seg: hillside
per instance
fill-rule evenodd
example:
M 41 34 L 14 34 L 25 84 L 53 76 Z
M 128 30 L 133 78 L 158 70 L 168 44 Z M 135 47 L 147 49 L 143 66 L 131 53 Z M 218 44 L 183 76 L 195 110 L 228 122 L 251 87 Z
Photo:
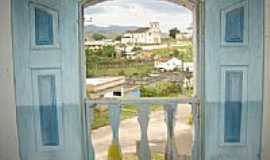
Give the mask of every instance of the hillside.
M 124 33 L 129 30 L 134 30 L 140 27 L 141 26 L 129 26 L 111 25 L 106 27 L 93 25 L 87 25 L 89 26 L 85 26 L 84 31 L 85 29 L 85 35 L 88 40 L 92 40 L 92 37 L 93 33 L 99 33 L 104 35 L 108 38 L 110 39 L 114 39 L 118 36 L 123 34 Z M 167 33 L 162 33 L 161 36 L 163 38 L 169 38 L 169 34 Z
M 93 33 L 100 33 L 104 35 L 108 38 L 113 39 L 117 37 L 119 35 L 120 35 L 128 30 L 133 30 L 138 28 L 138 26 L 121 26 L 113 25 L 105 27 L 93 25 L 87 25 L 89 26 L 85 26 L 85 34 L 87 38 L 88 39 L 92 39 L 91 37 Z

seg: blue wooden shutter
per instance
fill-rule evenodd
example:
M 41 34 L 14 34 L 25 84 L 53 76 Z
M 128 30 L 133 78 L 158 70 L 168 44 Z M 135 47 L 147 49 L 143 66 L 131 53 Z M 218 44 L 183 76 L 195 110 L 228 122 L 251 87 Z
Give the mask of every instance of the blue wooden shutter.
M 240 7 L 228 12 L 226 15 L 226 20 L 225 37 L 225 41 L 228 42 L 243 42 L 244 36 L 244 7 Z
M 47 12 L 42 10 L 38 8 L 35 8 L 35 39 L 36 45 L 53 45 L 53 37 L 54 39 L 53 32 L 53 16 Z
M 224 127 L 225 125 L 225 131 L 224 136 L 225 142 L 240 142 L 241 127 L 242 109 L 242 93 L 243 73 L 241 72 L 235 71 L 231 71 L 226 73 L 225 97 L 225 121 Z
M 55 146 L 59 145 L 59 141 L 58 120 L 57 115 L 56 96 L 55 81 L 55 77 L 51 75 L 46 75 L 44 76 L 40 76 L 38 77 L 39 95 L 39 101 L 40 107 L 39 105 L 40 117 L 40 122 L 41 130 L 42 144 L 46 146 Z

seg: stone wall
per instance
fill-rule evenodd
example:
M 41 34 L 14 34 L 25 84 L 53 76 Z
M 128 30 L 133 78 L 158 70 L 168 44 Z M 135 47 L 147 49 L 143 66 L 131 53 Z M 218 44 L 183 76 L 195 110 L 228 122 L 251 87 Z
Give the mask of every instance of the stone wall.
M 263 126 L 262 145 L 262 160 L 269 160 L 270 158 L 270 151 L 269 153 L 270 147 L 270 115 L 270 82 L 269 84 L 270 80 L 270 0 L 265 0 L 265 73 L 264 86 L 264 97 L 263 122 Z
M 12 49 L 11 18 L 11 8 L 10 4 L 11 0 L 1 0 L 0 3 L 0 35 L 0 160 L 19 160 L 18 141 L 17 133 L 16 116 L 15 93 L 14 88 L 13 65 L 12 60 L 13 62 L 12 55 Z

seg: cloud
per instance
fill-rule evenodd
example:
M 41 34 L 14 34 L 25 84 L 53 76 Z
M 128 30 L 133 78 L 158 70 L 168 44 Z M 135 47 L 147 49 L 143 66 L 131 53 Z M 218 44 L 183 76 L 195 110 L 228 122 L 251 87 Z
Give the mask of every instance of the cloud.
M 157 0 L 116 0 L 112 1 L 108 1 L 86 8 L 85 15 L 86 19 L 92 19 L 92 22 L 86 22 L 86 24 L 93 24 L 103 26 L 113 25 L 138 26 L 143 26 L 147 25 L 151 21 L 159 21 L 161 25 L 161 29 L 164 31 L 168 31 L 170 28 L 177 27 L 183 30 L 191 25 L 192 21 L 192 12 L 185 8 L 181 6 L 171 3 L 163 1 Z

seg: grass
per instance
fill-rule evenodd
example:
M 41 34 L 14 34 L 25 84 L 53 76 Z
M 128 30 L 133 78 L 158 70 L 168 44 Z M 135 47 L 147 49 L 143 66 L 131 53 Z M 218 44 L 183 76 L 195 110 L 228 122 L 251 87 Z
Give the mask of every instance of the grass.
M 123 160 L 139 160 L 137 155 L 135 154 L 124 154 L 123 156 Z M 152 153 L 151 156 L 152 156 L 151 159 L 154 160 L 165 160 L 164 155 L 165 154 L 157 153 Z
M 192 51 L 192 45 L 185 45 L 187 46 L 182 46 L 170 48 L 156 49 L 152 51 L 154 55 L 157 55 L 163 57 L 171 57 L 173 56 L 178 58 L 184 61 L 185 62 L 191 62 L 193 61 L 192 56 L 193 58 Z M 178 53 L 176 54 L 175 52 L 177 51 Z
M 96 129 L 101 127 L 106 126 L 110 124 L 109 119 L 109 113 L 107 107 L 99 107 L 94 109 L 94 117 L 91 129 Z M 121 111 L 121 114 L 120 119 L 123 120 L 131 118 L 137 116 L 137 109 L 138 107 L 130 105 L 126 105 L 128 106 L 123 107 Z M 160 106 L 151 106 L 150 109 L 152 111 L 158 111 L 164 109 Z
M 90 70 L 90 74 L 92 77 L 101 76 L 115 76 L 124 75 L 128 76 L 137 75 L 145 75 L 149 73 L 153 70 L 154 70 L 154 66 L 155 65 L 147 63 L 149 64 L 140 65 L 133 67 L 109 68 L 100 68 L 92 69 Z
M 156 55 L 163 57 L 168 57 L 172 55 L 173 55 L 174 51 L 174 49 L 164 48 L 162 49 L 156 49 L 151 52 L 155 53 L 153 54 Z

